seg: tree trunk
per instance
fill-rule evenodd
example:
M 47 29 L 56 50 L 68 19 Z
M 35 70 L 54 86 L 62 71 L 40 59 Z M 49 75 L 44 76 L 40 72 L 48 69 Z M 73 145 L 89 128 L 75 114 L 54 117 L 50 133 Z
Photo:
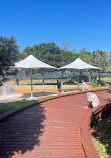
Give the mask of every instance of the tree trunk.
M 79 73 L 80 73 L 78 69 L 78 84 L 79 82 L 79 77 L 80 79 Z
M 92 71 L 90 71 L 89 80 L 89 82 L 93 81 L 91 79 Z
M 61 71 L 61 76 L 62 80 L 64 76 L 63 73 L 65 72 Z
M 82 70 L 80 70 L 80 74 L 79 81 L 80 83 L 83 78 L 81 77 L 83 76 L 82 73 L 83 75 Z
M 44 79 L 45 81 L 44 74 L 45 73 L 40 74 L 42 75 L 42 83 L 44 86 Z
M 50 72 L 50 77 L 52 80 L 52 72 Z
M 100 73 L 100 69 L 99 72 L 99 84 L 101 82 L 100 77 L 101 79 Z

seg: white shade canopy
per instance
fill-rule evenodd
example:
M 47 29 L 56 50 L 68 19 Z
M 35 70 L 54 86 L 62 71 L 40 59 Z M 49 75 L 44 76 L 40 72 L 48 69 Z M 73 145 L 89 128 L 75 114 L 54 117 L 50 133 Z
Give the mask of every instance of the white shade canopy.
M 34 69 L 41 68 L 56 68 L 43 62 L 39 60 L 32 55 L 29 55 L 29 56 L 25 58 L 25 59 L 15 63 L 15 68 L 30 68 Z
M 83 61 L 79 58 L 78 57 L 75 61 L 69 64 L 59 68 L 60 69 L 67 69 L 65 68 L 69 69 L 67 68 L 80 69 L 101 69 L 99 68 L 94 66 L 87 63 Z
M 25 68 L 30 69 L 31 69 L 31 98 L 33 98 L 33 93 L 32 90 L 33 92 L 32 87 L 32 69 L 47 68 L 51 69 L 49 68 L 56 68 L 43 62 L 39 60 L 32 55 L 29 55 L 29 56 L 25 58 L 25 59 L 18 62 L 16 62 L 14 67 L 16 68 L 23 69 L 27 69 Z

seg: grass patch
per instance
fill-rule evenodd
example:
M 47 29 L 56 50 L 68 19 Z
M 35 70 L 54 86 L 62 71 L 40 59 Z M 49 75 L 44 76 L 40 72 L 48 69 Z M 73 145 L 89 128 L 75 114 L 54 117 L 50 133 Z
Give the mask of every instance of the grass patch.
M 19 101 L 17 102 L 4 103 L 2 104 L 1 102 L 0 107 L 0 114 L 4 113 L 5 112 L 13 109 L 21 106 L 24 104 L 31 102 L 29 101 L 22 101 L 24 102 Z
M 88 85 L 93 87 L 94 88 L 99 86 L 98 83 L 88 83 Z
M 52 97 L 51 96 L 48 96 L 44 97 L 40 97 L 37 99 L 29 100 L 21 101 L 6 103 L 1 103 L 0 106 L 0 114 L 1 114 L 8 111 L 21 106 L 25 104 L 30 103 L 33 101 L 35 101 L 43 99 L 48 97 Z
M 105 118 L 104 118 L 100 121 L 93 127 L 93 131 L 92 134 L 93 138 L 95 138 L 94 144 L 97 149 L 99 153 L 100 158 L 111 158 L 111 115 L 109 116 Z
M 99 86 L 99 84 L 97 83 L 88 83 L 88 85 L 92 86 L 94 88 Z M 106 81 L 101 81 L 101 86 L 105 86 L 110 84 Z

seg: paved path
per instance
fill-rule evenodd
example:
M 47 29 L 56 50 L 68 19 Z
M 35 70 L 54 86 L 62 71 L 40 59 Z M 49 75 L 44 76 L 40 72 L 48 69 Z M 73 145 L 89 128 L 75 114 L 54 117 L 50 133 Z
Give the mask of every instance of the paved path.
M 79 94 L 68 96 L 47 101 L 42 103 L 35 106 L 32 106 L 11 116 L 4 120 L 0 122 L 0 158 L 85 158 L 85 154 L 82 145 L 80 132 L 80 128 L 83 121 L 87 116 L 87 113 L 92 111 L 83 108 L 86 103 L 86 93 L 82 93 L 84 94 Z M 96 92 L 101 102 L 101 105 L 111 100 L 107 98 L 111 96 L 111 94 L 106 91 L 102 92 Z

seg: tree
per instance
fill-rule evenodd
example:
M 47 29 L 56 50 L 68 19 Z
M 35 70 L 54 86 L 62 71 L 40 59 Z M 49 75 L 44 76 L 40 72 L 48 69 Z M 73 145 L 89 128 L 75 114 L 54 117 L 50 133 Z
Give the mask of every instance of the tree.
M 90 59 L 92 59 L 91 54 L 89 51 L 83 51 L 85 52 L 78 53 L 78 57 L 85 62 L 89 63 L 90 65 L 92 60 Z
M 62 50 L 67 51 L 69 46 L 68 42 L 67 41 L 63 43 L 62 44 Z
M 75 48 L 71 51 L 74 53 L 76 53 L 77 49 Z
M 19 47 L 16 43 L 16 41 L 14 37 L 9 38 L 7 37 L 0 36 L 0 74 L 4 79 L 10 72 L 10 66 L 13 66 L 15 62 L 19 59 Z
M 99 67 L 100 69 L 101 67 L 101 71 L 107 71 L 108 69 L 108 59 L 107 52 L 103 50 L 93 50 L 92 55 L 92 63 L 96 65 L 95 66 Z
M 35 57 L 44 62 L 48 64 L 58 68 L 64 65 L 68 64 L 74 60 L 74 56 L 73 52 L 67 50 L 67 51 L 61 49 L 57 46 L 56 46 L 55 42 L 50 42 L 52 43 L 41 43 L 37 45 L 35 45 L 32 47 L 26 47 L 23 51 L 22 56 L 23 58 L 28 56 L 30 54 L 34 55 Z M 41 69 L 36 71 L 40 72 L 43 77 L 43 82 L 44 80 L 44 74 L 43 74 L 44 72 L 45 74 L 46 70 Z M 51 69 L 49 70 L 46 71 L 51 71 L 49 72 L 51 73 L 56 70 Z
M 110 71 L 111 73 L 111 50 L 109 51 L 108 62 L 108 71 Z
M 80 54 L 84 52 L 85 52 L 86 48 L 82 48 L 79 52 Z
M 96 65 L 96 66 L 100 68 L 99 73 L 99 83 L 100 81 L 100 72 L 108 71 L 108 63 L 109 65 L 108 59 L 107 52 L 103 50 L 93 50 L 92 55 L 92 63 Z
M 56 67 L 60 67 L 66 64 L 68 64 L 74 60 L 74 56 L 73 52 L 69 51 L 67 51 L 67 52 L 61 49 L 57 46 L 56 46 L 55 42 L 50 42 L 52 43 L 41 43 L 37 45 L 35 45 L 32 47 L 27 47 L 24 49 L 22 54 L 23 58 L 27 57 L 30 54 L 34 55 L 35 57 L 44 62 L 51 65 Z

